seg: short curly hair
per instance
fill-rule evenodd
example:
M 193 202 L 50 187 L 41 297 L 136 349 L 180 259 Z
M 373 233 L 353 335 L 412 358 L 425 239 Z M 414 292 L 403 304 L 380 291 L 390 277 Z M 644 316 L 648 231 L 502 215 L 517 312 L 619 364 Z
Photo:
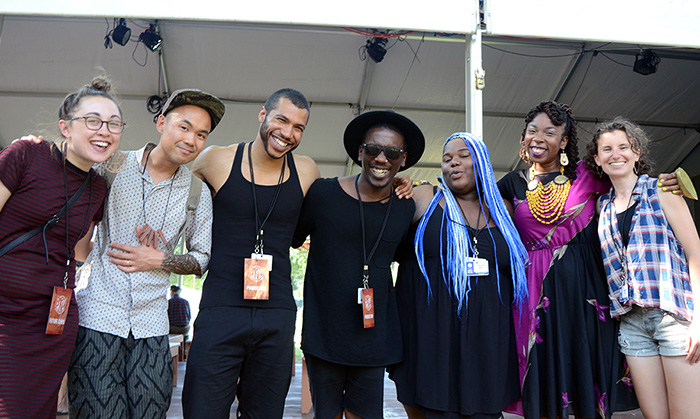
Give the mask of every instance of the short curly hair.
M 563 137 L 568 137 L 568 141 L 564 150 L 570 163 L 564 167 L 564 174 L 572 181 L 576 179 L 576 168 L 579 160 L 578 153 L 578 139 L 577 122 L 570 107 L 565 104 L 558 103 L 554 101 L 543 101 L 529 111 L 525 119 L 525 124 L 521 136 L 521 148 L 519 154 L 522 160 L 529 164 L 530 162 L 524 144 L 524 139 L 527 127 L 539 114 L 544 113 L 553 122 L 555 126 L 564 126 L 564 130 Z
M 601 123 L 598 127 L 591 141 L 586 148 L 586 155 L 584 159 L 585 166 L 592 172 L 597 174 L 600 179 L 608 181 L 609 179 L 608 175 L 602 171 L 595 161 L 595 157 L 598 153 L 598 141 L 603 134 L 618 131 L 624 132 L 630 143 L 633 150 L 636 150 L 639 155 L 639 160 L 635 165 L 635 171 L 637 175 L 647 174 L 653 176 L 654 164 L 649 152 L 649 139 L 645 131 L 640 126 L 625 118 L 617 116 L 614 120 Z

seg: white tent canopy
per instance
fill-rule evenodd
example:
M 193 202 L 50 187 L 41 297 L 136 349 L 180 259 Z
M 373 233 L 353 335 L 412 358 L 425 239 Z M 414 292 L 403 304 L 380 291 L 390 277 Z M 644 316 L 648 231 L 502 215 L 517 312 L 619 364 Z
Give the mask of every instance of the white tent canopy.
M 345 126 L 358 112 L 373 109 L 393 109 L 413 119 L 424 131 L 428 144 L 420 165 L 408 172 L 415 179 L 433 179 L 439 168 L 442 143 L 452 132 L 466 130 L 465 114 L 473 76 L 466 68 L 469 61 L 468 44 L 479 20 L 478 3 L 451 1 L 423 3 L 355 1 L 330 10 L 328 2 L 265 3 L 265 7 L 241 4 L 224 9 L 215 1 L 169 2 L 168 8 L 129 0 L 116 4 L 38 1 L 25 4 L 0 4 L 0 145 L 56 119 L 56 110 L 64 94 L 84 84 L 102 68 L 117 82 L 127 124 L 122 149 L 134 149 L 158 138 L 146 106 L 147 97 L 169 90 L 192 86 L 221 96 L 227 106 L 226 116 L 208 142 L 223 145 L 253 139 L 258 126 L 257 113 L 268 94 L 281 87 L 297 87 L 312 103 L 311 119 L 299 151 L 316 159 L 324 176 L 342 176 L 351 169 L 340 140 Z M 539 101 L 554 99 L 571 105 L 580 123 L 581 155 L 598 121 L 622 115 L 642 123 L 654 141 L 652 149 L 661 172 L 683 165 L 692 175 L 700 174 L 700 116 L 694 106 L 700 94 L 700 51 L 700 31 L 698 6 L 690 1 L 659 0 L 566 2 L 572 9 L 542 10 L 552 3 L 542 5 L 506 0 L 485 2 L 482 57 L 486 83 L 483 95 L 483 136 L 489 146 L 495 171 L 502 173 L 518 166 L 519 139 L 525 113 Z M 105 34 L 113 27 L 115 18 L 126 18 L 134 39 L 151 24 L 156 22 L 163 40 L 162 57 L 136 42 L 104 48 Z M 379 63 L 361 59 L 364 45 L 377 30 L 388 37 L 386 58 Z M 657 73 L 645 76 L 632 72 L 636 54 L 649 47 L 661 58 Z

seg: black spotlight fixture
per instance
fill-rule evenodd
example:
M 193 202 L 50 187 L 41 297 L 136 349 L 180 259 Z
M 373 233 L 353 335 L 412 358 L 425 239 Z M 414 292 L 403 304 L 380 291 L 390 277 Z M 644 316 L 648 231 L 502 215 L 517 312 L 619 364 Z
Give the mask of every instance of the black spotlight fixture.
M 633 67 L 633 71 L 643 75 L 647 75 L 655 73 L 657 69 L 660 59 L 657 54 L 650 50 L 645 50 L 640 54 L 636 54 L 635 62 Z
M 126 22 L 124 18 L 121 18 L 117 27 L 113 30 L 112 34 L 112 38 L 114 42 L 122 46 L 126 45 L 130 39 L 131 33 L 131 29 L 126 26 Z
M 381 62 L 384 58 L 387 51 L 385 47 L 387 43 L 387 39 L 375 37 L 367 41 L 365 47 L 370 58 L 377 63 Z
M 139 41 L 145 43 L 143 44 L 152 51 L 156 51 L 160 48 L 162 43 L 162 39 L 156 31 L 155 25 L 151 24 L 147 30 L 140 34 Z

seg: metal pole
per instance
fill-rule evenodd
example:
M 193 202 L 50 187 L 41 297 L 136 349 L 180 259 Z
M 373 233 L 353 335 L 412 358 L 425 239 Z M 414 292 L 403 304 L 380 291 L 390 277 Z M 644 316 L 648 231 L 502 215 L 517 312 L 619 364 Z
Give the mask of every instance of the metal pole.
M 466 100 L 466 130 L 476 136 L 483 139 L 483 96 L 482 92 L 485 87 L 485 73 L 482 64 L 482 31 L 480 27 L 477 28 L 467 41 L 466 58 L 465 90 Z
M 0 43 L 1 45 L 2 33 L 3 26 L 4 20 L 4 15 L 1 15 L 0 13 Z

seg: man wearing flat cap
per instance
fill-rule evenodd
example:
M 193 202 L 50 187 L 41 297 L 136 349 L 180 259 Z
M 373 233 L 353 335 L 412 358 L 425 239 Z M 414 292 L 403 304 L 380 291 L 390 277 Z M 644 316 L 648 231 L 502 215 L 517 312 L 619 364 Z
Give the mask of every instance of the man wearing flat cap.
M 80 312 L 80 327 L 69 373 L 70 417 L 75 418 L 165 418 L 172 394 L 173 375 L 168 336 L 169 328 L 166 297 L 170 273 L 202 275 L 208 268 L 211 245 L 212 203 L 210 192 L 184 165 L 194 160 L 204 147 L 208 137 L 224 115 L 225 105 L 213 95 L 194 89 L 183 89 L 172 93 L 155 125 L 161 136 L 158 145 L 150 143 L 140 150 L 115 153 L 111 160 L 95 168 L 111 185 L 103 219 L 96 229 L 93 248 L 89 251 L 90 233 L 76 248 L 76 259 L 88 257 L 77 275 L 76 297 Z M 176 255 L 173 250 L 182 235 L 188 253 Z
M 393 179 L 398 172 L 414 165 L 420 158 L 424 149 L 424 137 L 419 128 L 409 119 L 393 111 L 371 111 L 356 117 L 345 129 L 344 143 L 347 153 L 361 168 L 360 175 L 329 179 L 319 179 L 312 185 L 305 199 L 293 244 L 299 247 L 310 234 L 311 242 L 305 279 L 302 345 L 308 368 L 315 418 L 349 417 L 382 418 L 383 409 L 384 367 L 402 360 L 400 328 L 390 265 L 399 242 L 407 235 L 415 210 L 414 200 L 398 199 L 393 189 Z

